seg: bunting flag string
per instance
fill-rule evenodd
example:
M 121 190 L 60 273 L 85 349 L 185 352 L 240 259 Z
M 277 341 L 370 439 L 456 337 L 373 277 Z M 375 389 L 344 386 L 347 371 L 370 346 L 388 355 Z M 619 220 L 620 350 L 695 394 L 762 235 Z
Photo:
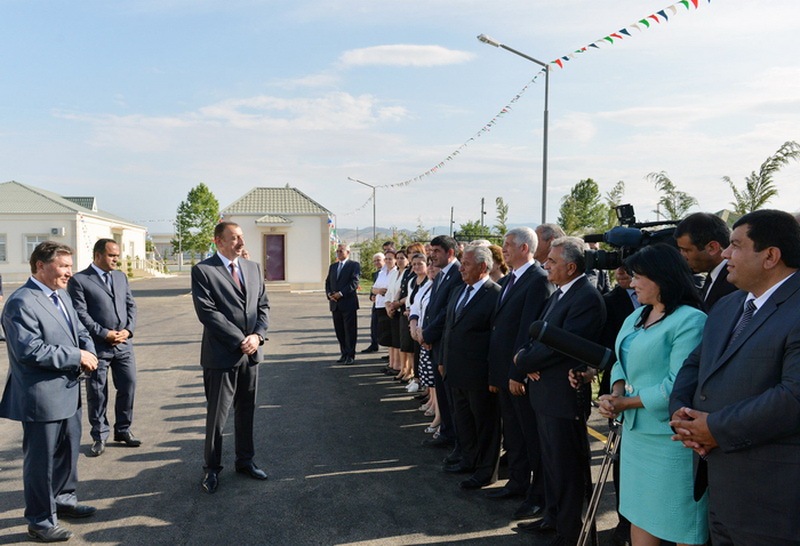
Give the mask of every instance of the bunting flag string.
M 378 188 L 391 188 L 407 186 L 435 174 L 462 153 L 463 150 L 492 129 L 501 118 L 512 111 L 512 107 L 537 80 L 547 70 L 554 71 L 556 66 L 563 69 L 566 63 L 584 53 L 594 50 L 599 50 L 618 41 L 632 38 L 632 29 L 642 32 L 654 25 L 668 22 L 670 16 L 675 16 L 682 7 L 686 10 L 698 9 L 700 0 L 679 0 L 678 2 L 662 9 L 575 50 L 571 53 L 552 60 L 547 68 L 542 68 L 500 111 L 476 133 L 459 146 L 441 161 L 424 172 L 412 178 L 400 182 L 374 186 Z M 371 201 L 371 197 L 360 207 L 346 215 L 354 214 L 362 209 Z M 711 4 L 711 0 L 706 1 Z
M 360 206 L 356 209 L 352 211 L 347 213 L 341 214 L 338 216 L 348 216 L 353 215 L 359 212 L 367 206 L 372 200 L 372 195 L 370 195 L 370 197 Z M 379 187 L 390 187 L 388 186 L 376 186 Z

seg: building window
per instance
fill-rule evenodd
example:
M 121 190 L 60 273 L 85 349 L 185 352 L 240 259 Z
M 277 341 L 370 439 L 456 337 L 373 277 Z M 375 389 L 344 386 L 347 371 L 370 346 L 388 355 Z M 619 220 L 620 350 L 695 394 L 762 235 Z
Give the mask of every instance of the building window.
M 25 257 L 26 261 L 29 261 L 31 255 L 38 244 L 45 241 L 49 241 L 49 236 L 44 234 L 39 235 L 25 235 Z
M 7 262 L 7 255 L 6 234 L 0 234 L 0 262 Z

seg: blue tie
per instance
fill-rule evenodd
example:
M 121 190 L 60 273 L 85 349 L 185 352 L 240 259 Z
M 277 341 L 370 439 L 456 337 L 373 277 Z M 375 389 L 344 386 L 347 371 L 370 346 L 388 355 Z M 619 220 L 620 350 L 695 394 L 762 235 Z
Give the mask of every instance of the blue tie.
M 71 330 L 72 328 L 72 323 L 65 309 L 62 305 L 59 298 L 57 293 L 53 292 L 50 297 L 54 304 L 58 308 L 65 319 Z

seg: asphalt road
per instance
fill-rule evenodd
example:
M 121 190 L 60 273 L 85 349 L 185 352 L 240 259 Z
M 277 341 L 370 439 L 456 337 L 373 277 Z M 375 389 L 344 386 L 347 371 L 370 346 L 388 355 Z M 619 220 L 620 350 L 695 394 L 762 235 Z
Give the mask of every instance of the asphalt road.
M 139 449 L 111 443 L 100 458 L 89 457 L 90 438 L 85 417 L 79 469 L 79 500 L 99 508 L 92 518 L 62 522 L 76 534 L 69 544 L 186 544 L 355 545 L 468 544 L 481 545 L 546 544 L 549 540 L 516 533 L 510 517 L 520 501 L 488 501 L 480 492 L 459 490 L 460 477 L 441 472 L 442 450 L 420 446 L 429 420 L 416 410 L 419 404 L 399 385 L 380 373 L 380 354 L 358 359 L 353 367 L 333 364 L 339 353 L 323 294 L 271 293 L 271 322 L 265 362 L 261 365 L 256 423 L 256 462 L 271 478 L 263 483 L 233 472 L 232 419 L 227 428 L 219 492 L 210 496 L 200 489 L 205 407 L 199 358 L 201 330 L 192 306 L 187 275 L 171 278 L 138 280 L 132 284 L 140 315 L 134 343 L 139 370 L 133 432 L 145 442 Z M 18 422 L 0 419 L 0 545 L 28 541 L 23 511 L 21 428 Z M 603 545 L 616 521 L 610 510 L 613 486 L 608 486 L 599 518 L 600 541 Z M 369 311 L 365 297 L 360 315 L 360 349 L 367 344 Z M 600 464 L 602 443 L 592 437 L 594 471 Z M 4 344 L 0 342 L 0 377 L 5 377 L 8 365 Z M 594 417 L 589 424 L 605 434 L 602 420 Z

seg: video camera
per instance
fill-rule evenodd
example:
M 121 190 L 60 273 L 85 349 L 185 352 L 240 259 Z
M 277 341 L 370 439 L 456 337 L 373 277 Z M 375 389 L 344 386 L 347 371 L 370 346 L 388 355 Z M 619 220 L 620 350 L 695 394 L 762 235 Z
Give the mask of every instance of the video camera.
M 591 243 L 605 243 L 618 249 L 609 251 L 605 250 L 587 250 L 585 254 L 587 271 L 595 269 L 613 270 L 623 265 L 625 259 L 641 248 L 658 243 L 666 243 L 675 245 L 674 236 L 675 227 L 678 222 L 666 220 L 662 221 L 642 223 L 636 223 L 633 205 L 628 204 L 614 207 L 619 225 L 601 234 L 589 234 L 584 236 L 584 241 Z M 662 228 L 660 229 L 643 229 L 645 228 Z

